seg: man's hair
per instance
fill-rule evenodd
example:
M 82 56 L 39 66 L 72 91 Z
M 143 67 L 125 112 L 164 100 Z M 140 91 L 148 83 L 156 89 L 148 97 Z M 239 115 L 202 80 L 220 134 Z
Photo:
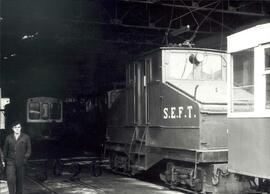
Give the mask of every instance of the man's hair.
M 11 127 L 13 127 L 19 124 L 23 125 L 22 124 L 20 121 L 16 120 L 15 122 L 14 120 L 11 124 Z

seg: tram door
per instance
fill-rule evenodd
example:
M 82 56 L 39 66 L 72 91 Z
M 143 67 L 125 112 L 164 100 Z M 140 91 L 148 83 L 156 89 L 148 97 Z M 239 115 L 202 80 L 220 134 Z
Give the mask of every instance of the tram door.
M 148 124 L 149 120 L 149 92 L 150 64 L 147 59 L 146 61 L 139 61 L 135 63 L 136 75 L 136 87 L 135 91 L 136 97 L 135 102 L 135 110 L 137 110 L 135 116 L 135 120 L 138 125 L 144 125 Z

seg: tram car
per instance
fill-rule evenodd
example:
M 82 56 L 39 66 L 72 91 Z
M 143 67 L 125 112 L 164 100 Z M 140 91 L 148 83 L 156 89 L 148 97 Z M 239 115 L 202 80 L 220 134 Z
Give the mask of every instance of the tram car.
M 227 172 L 228 153 L 227 101 L 227 86 L 226 82 L 227 66 L 227 53 L 219 50 L 184 47 L 163 47 L 141 55 L 126 67 L 126 89 L 109 91 L 109 98 L 108 123 L 106 135 L 107 140 L 106 147 L 106 153 L 110 156 L 111 166 L 114 171 L 133 174 L 150 171 L 156 168 L 160 171 L 159 178 L 172 187 L 180 187 L 203 193 L 239 193 L 240 187 L 234 185 L 234 177 Z M 223 181 L 225 184 L 217 184 Z M 230 191 L 231 187 L 235 191 Z M 224 178 L 226 181 L 220 180 Z
M 23 125 L 23 132 L 27 133 L 30 136 L 32 144 L 32 156 L 37 159 L 43 153 L 45 158 L 49 157 L 49 151 L 57 151 L 59 147 L 54 145 L 57 143 L 60 136 L 63 124 L 63 104 L 62 100 L 56 98 L 50 97 L 33 97 L 31 98 L 23 98 L 19 100 L 13 100 L 10 104 L 6 106 L 5 110 L 6 120 L 6 125 L 7 133 L 11 133 L 11 123 L 15 120 L 20 120 Z
M 270 161 L 270 132 L 269 128 L 270 124 L 270 35 L 270 23 L 259 25 L 231 35 L 227 37 L 228 42 L 229 64 L 228 73 L 229 71 L 228 88 L 229 93 L 228 98 L 228 124 L 229 134 L 228 138 L 229 158 L 228 168 L 230 172 L 247 177 L 256 178 L 254 182 L 256 187 L 262 191 L 270 192 L 270 183 L 269 185 L 270 175 L 269 167 Z
M 6 134 L 12 131 L 10 124 L 15 120 L 20 120 L 23 124 L 23 131 L 30 136 L 32 144 L 32 159 L 51 159 L 65 157 L 85 156 L 101 154 L 101 149 L 104 142 L 105 127 L 103 122 L 100 121 L 106 113 L 104 96 L 96 96 L 81 98 L 65 98 L 63 99 L 54 97 L 44 96 L 20 98 L 19 100 L 14 100 L 5 107 L 6 123 Z

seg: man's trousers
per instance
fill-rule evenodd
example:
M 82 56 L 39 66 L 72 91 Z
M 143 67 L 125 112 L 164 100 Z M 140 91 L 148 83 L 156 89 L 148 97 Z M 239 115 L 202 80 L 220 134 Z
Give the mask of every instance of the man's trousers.
M 7 180 L 9 192 L 9 194 L 22 194 L 23 192 L 23 187 L 24 169 L 24 165 L 20 165 L 12 164 L 8 163 L 6 167 Z

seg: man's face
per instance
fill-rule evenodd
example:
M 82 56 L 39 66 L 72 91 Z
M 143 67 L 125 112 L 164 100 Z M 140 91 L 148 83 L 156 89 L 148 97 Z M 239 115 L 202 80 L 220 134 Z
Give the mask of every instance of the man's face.
M 21 131 L 21 127 L 22 129 L 21 124 L 18 124 L 12 127 L 12 128 L 15 134 L 16 133 L 20 133 Z

